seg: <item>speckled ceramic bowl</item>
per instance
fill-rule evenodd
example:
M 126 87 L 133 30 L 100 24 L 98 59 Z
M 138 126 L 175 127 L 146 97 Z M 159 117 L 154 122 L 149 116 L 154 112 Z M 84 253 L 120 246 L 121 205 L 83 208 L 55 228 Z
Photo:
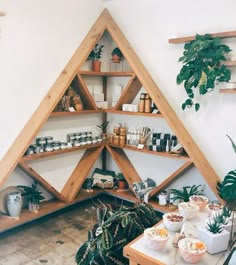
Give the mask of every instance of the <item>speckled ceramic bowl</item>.
M 199 206 L 193 203 L 189 202 L 182 202 L 178 204 L 179 213 L 183 216 L 184 216 L 184 218 L 188 220 L 194 218 L 197 214 L 199 210 Z
M 189 201 L 192 203 L 194 203 L 199 206 L 199 209 L 200 211 L 204 209 L 208 203 L 209 199 L 208 201 L 208 198 L 202 195 L 192 195 L 194 196 L 190 196 Z
M 181 214 L 173 212 L 174 213 L 166 213 L 162 216 L 165 227 L 170 231 L 175 232 L 180 231 L 182 227 L 184 222 L 184 218 Z
M 191 264 L 193 263 L 197 263 L 204 255 L 206 251 L 206 244 L 201 241 L 197 239 L 193 238 L 184 238 L 180 240 L 179 239 L 178 245 L 181 256 L 186 262 Z
M 156 250 L 160 250 L 164 248 L 169 238 L 169 235 L 167 230 L 163 228 L 159 227 L 152 227 L 144 230 L 144 237 L 146 246 L 151 249 Z

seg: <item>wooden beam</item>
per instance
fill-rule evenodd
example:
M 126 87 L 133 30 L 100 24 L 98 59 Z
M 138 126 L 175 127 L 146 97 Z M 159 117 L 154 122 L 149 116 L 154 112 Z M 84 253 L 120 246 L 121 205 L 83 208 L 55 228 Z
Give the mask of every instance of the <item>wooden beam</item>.
M 149 194 L 149 198 L 153 197 L 154 196 L 162 190 L 164 189 L 176 180 L 194 166 L 195 165 L 191 162 L 187 162 L 185 163 L 175 171 L 161 183 L 158 186 L 151 190 L 151 192 Z
M 93 165 L 99 156 L 102 150 L 103 150 L 103 146 L 101 146 L 101 147 L 89 149 L 85 151 L 85 152 L 75 168 L 62 190 L 61 193 L 68 201 L 73 201 L 81 187 L 85 179 L 88 175 Z
M 67 201 L 65 197 L 52 186 L 41 176 L 32 168 L 25 162 L 22 162 L 17 166 L 28 175 L 41 184 L 45 189 L 46 190 L 52 195 L 58 199 L 62 201 Z
M 2 11 L 0 11 L 0 17 L 6 16 L 6 13 Z
M 121 148 L 111 147 L 107 145 L 106 147 L 113 159 L 116 163 L 120 169 L 129 185 L 130 188 L 132 188 L 133 182 L 142 182 L 142 180 L 141 178 L 134 167 L 125 153 Z

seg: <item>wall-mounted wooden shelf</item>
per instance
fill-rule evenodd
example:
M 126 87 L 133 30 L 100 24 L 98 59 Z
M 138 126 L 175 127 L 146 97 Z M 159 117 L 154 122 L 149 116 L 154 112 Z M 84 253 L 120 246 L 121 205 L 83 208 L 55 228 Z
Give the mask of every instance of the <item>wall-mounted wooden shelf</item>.
M 6 16 L 6 13 L 2 11 L 0 11 L 0 17 Z
M 64 154 L 74 152 L 80 150 L 89 149 L 98 147 L 103 146 L 103 143 L 98 143 L 96 144 L 89 144 L 81 146 L 68 148 L 64 149 L 56 150 L 57 151 L 46 152 L 35 154 L 24 156 L 21 158 L 20 162 L 36 160 L 42 158 Z
M 178 44 L 187 42 L 191 41 L 195 39 L 195 34 L 194 36 L 190 36 L 175 38 L 169 39 L 168 42 L 174 44 Z M 211 36 L 214 37 L 227 38 L 231 38 L 236 37 L 236 31 L 228 31 L 228 32 L 212 33 Z
M 82 111 L 66 112 L 52 112 L 50 116 L 51 117 L 56 117 L 71 116 L 81 115 L 88 114 L 98 113 L 102 113 L 105 111 L 103 110 L 82 110 Z
M 79 71 L 79 73 L 77 73 L 81 75 L 94 76 L 111 77 L 120 77 L 131 76 L 136 75 L 132 72 L 102 72 L 86 71 Z
M 108 109 L 103 111 L 106 111 L 104 112 L 115 114 L 127 115 L 142 116 L 150 117 L 159 118 L 163 118 L 163 115 L 159 113 L 156 114 L 152 113 L 136 112 L 123 111 L 119 110 Z
M 226 89 L 220 89 L 220 93 L 229 94 L 236 94 L 236 89 L 230 89 L 224 88 Z
M 129 150 L 138 152 L 142 152 L 143 153 L 155 155 L 169 158 L 181 160 L 187 161 L 191 161 L 191 159 L 190 157 L 177 154 L 175 154 L 168 152 L 158 152 L 150 150 L 146 147 L 142 149 L 139 149 L 136 147 L 126 145 L 124 146 L 118 146 L 113 144 L 109 144 L 109 146 L 117 148 Z
M 236 61 L 226 61 L 221 64 L 224 64 L 226 66 L 236 66 Z

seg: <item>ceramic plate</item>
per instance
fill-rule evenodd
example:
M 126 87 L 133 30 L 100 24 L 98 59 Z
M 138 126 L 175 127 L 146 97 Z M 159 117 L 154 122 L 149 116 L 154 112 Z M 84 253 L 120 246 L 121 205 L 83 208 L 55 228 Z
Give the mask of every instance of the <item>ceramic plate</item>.
M 10 186 L 0 191 L 0 212 L 6 214 L 8 214 L 7 205 L 7 196 L 9 193 L 17 191 L 22 192 L 22 189 L 19 188 L 15 186 Z

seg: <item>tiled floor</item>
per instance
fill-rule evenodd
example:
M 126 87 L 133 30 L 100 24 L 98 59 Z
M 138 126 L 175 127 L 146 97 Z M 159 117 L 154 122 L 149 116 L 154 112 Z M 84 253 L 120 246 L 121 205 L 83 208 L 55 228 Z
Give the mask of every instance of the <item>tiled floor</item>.
M 68 209 L 37 221 L 10 231 L 0 236 L 0 265 L 69 265 L 75 265 L 74 257 L 79 247 L 87 238 L 87 232 L 93 225 L 96 221 L 96 208 L 99 203 L 97 199 L 80 203 Z M 101 201 L 106 202 L 110 200 L 116 203 L 111 197 L 101 197 Z

